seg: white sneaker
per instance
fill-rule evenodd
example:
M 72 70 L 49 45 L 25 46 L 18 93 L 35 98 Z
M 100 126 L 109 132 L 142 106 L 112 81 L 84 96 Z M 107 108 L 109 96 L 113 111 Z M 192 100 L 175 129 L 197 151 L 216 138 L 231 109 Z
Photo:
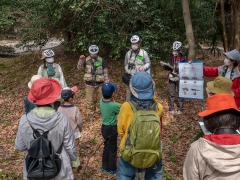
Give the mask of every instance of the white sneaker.
M 173 110 L 171 111 L 169 111 L 171 115 L 174 115 L 175 113 L 175 111 Z
M 182 111 L 178 110 L 178 115 L 181 115 L 182 113 Z

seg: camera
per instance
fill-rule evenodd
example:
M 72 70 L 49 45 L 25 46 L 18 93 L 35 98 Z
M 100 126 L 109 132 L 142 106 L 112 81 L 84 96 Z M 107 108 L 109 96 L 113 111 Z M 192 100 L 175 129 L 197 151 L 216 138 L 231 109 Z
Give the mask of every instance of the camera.
M 133 63 L 129 63 L 128 65 L 128 69 L 135 69 L 135 64 Z
M 91 73 L 93 76 L 96 72 L 96 67 L 94 65 L 93 68 L 91 69 Z

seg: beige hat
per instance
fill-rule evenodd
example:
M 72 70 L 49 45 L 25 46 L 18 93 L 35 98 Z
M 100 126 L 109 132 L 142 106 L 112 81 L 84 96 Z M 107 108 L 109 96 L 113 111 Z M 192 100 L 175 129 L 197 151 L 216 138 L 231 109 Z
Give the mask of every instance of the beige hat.
M 39 75 L 33 75 L 31 79 L 28 84 L 29 89 L 31 89 L 33 82 L 43 77 Z
M 215 94 L 223 93 L 227 93 L 233 95 L 234 97 L 234 93 L 231 90 L 232 85 L 232 81 L 228 78 L 222 76 L 218 76 L 214 81 L 211 81 L 207 83 L 207 87 L 209 90 L 211 92 Z

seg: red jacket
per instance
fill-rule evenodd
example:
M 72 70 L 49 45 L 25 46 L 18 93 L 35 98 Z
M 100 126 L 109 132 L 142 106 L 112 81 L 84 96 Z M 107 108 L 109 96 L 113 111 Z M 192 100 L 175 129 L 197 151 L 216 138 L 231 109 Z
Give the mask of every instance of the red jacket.
M 240 108 L 240 66 L 238 66 L 234 72 L 233 76 L 232 81 L 233 82 L 232 87 L 231 89 L 234 94 L 235 94 L 234 98 L 238 108 Z M 209 77 L 214 77 L 221 76 L 223 71 L 223 67 L 225 66 L 213 67 L 208 67 L 204 66 L 204 76 Z

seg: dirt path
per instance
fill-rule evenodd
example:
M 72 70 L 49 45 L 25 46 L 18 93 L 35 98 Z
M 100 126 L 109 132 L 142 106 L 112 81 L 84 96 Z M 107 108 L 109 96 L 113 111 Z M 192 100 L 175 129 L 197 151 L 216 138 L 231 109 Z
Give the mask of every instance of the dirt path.
M 15 46 L 21 42 L 18 40 L 3 40 L 1 41 L 0 42 L 0 46 L 4 46 L 13 47 L 15 50 L 15 54 L 26 53 L 26 52 L 30 52 L 27 48 L 17 47 Z M 49 40 L 44 47 L 41 48 L 43 49 L 47 49 L 52 48 L 58 46 L 62 43 L 63 40 L 61 40 L 54 38 L 53 38 L 49 39 Z M 38 51 L 40 50 L 39 46 L 38 48 L 32 48 L 31 51 Z

